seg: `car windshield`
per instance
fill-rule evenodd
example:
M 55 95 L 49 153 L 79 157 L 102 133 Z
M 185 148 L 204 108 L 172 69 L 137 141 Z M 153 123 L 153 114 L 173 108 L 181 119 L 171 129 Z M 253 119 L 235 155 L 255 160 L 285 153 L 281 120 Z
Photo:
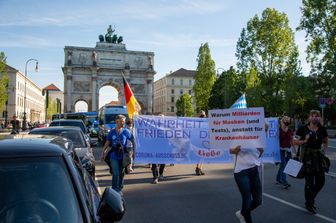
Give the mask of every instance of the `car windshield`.
M 85 125 L 83 123 L 79 122 L 63 121 L 65 122 L 59 121 L 54 121 L 52 122 L 51 122 L 49 126 L 71 126 L 80 127 L 84 134 L 85 133 L 87 132 Z
M 48 128 L 45 128 L 38 131 L 34 131 L 30 132 L 30 134 L 47 135 L 54 135 L 61 136 L 68 139 L 72 141 L 74 148 L 83 148 L 87 146 L 85 142 L 85 140 L 82 136 L 80 131 L 66 131 L 62 130 L 56 131 L 57 130 L 49 131 L 48 132 Z
M 28 158 L 0 159 L 0 177 L 1 181 L 0 188 L 0 222 L 13 222 L 17 223 L 32 222 L 48 222 L 52 223 L 71 222 L 83 222 L 75 190 L 74 190 L 71 179 L 68 173 L 64 162 L 61 157 L 40 157 L 36 158 Z

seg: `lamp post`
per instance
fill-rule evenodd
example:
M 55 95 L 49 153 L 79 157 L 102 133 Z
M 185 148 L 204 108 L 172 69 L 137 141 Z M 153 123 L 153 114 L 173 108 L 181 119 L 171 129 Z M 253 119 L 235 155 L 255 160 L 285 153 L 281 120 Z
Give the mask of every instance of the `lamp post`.
M 24 89 L 25 87 L 24 94 L 24 109 L 23 118 L 22 129 L 23 131 L 27 129 L 26 122 L 26 94 L 27 86 L 26 88 L 27 76 L 27 64 L 31 61 L 35 61 L 36 63 L 35 71 L 38 72 L 38 60 L 31 58 L 26 61 L 25 68 L 25 82 Z
M 221 67 L 217 68 L 217 79 L 219 79 L 220 75 L 226 70 L 223 68 L 219 68 Z M 224 83 L 224 103 L 226 107 L 226 78 L 225 76 Z M 221 73 L 219 72 L 222 71 Z

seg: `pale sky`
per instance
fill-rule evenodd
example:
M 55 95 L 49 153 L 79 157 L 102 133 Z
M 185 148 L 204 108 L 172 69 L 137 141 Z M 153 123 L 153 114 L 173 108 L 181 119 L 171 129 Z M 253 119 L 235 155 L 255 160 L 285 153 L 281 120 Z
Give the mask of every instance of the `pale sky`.
M 76 1 L 66 0 L 49 1 L 33 0 L 0 0 L 0 51 L 5 51 L 8 65 L 18 69 L 23 72 L 26 61 L 31 58 L 39 59 L 40 73 L 34 73 L 35 63 L 28 63 L 28 76 L 41 88 L 53 83 L 63 91 L 64 86 L 63 75 L 61 68 L 64 64 L 64 46 L 94 47 L 100 34 L 105 35 L 107 27 L 111 24 L 115 29 L 116 34 L 122 36 L 128 50 L 150 51 L 155 53 L 154 61 L 155 81 L 171 71 L 175 71 L 180 68 L 195 70 L 197 66 L 196 60 L 199 47 L 202 43 L 209 42 L 211 54 L 216 64 L 216 68 L 228 68 L 236 65 L 236 44 L 242 29 L 253 16 L 257 14 L 261 16 L 262 11 L 268 7 L 284 12 L 288 15 L 291 28 L 295 31 L 301 17 L 300 8 L 302 4 L 301 0 L 206 0 L 151 0 L 147 1 L 109 0 L 94 1 L 90 0 L 80 0 Z M 295 32 L 295 39 L 300 51 L 300 58 L 304 75 L 309 74 L 309 66 L 305 60 L 306 55 L 305 50 L 304 32 Z M 100 101 L 110 101 L 116 98 L 115 91 L 109 89 L 101 92 Z

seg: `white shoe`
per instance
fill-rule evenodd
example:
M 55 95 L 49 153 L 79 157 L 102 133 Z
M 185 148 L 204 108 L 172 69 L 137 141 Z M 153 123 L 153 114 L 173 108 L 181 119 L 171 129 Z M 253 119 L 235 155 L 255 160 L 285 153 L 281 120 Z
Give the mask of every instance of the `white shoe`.
M 158 178 L 157 178 L 153 180 L 153 184 L 158 184 Z
M 246 223 L 244 216 L 241 214 L 241 210 L 238 210 L 235 214 L 238 219 L 240 222 L 241 223 Z
M 159 178 L 160 181 L 163 181 L 164 180 L 164 176 L 162 175 L 160 175 Z

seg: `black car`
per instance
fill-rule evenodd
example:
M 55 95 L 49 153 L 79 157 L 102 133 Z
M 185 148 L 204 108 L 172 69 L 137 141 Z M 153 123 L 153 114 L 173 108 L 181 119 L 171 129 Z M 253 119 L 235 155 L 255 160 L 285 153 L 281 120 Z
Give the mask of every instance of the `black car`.
M 84 134 L 88 134 L 89 132 L 87 128 L 82 120 L 76 120 L 66 119 L 62 119 L 60 120 L 56 120 L 52 121 L 49 125 L 49 127 L 54 126 L 73 126 L 78 127 L 82 130 Z
M 92 149 L 91 145 L 87 142 L 83 133 L 79 128 L 75 127 L 62 126 L 58 126 L 56 127 L 51 127 L 34 129 L 29 132 L 29 134 L 46 135 L 54 135 L 61 136 L 67 138 L 72 141 L 73 145 L 74 148 L 78 156 L 80 157 L 82 164 L 94 179 L 95 173 L 95 160 Z
M 61 137 L 39 136 L 44 138 L 29 138 L 37 136 L 27 135 L 24 136 L 12 136 L 8 139 L 4 139 L 0 140 L 0 223 L 11 222 L 20 223 L 41 222 L 60 223 L 89 222 L 87 223 L 110 222 L 119 221 L 123 216 L 125 211 L 123 199 L 118 193 L 111 188 L 106 188 L 101 199 L 95 184 L 91 177 L 83 167 L 72 147 L 72 142 Z

